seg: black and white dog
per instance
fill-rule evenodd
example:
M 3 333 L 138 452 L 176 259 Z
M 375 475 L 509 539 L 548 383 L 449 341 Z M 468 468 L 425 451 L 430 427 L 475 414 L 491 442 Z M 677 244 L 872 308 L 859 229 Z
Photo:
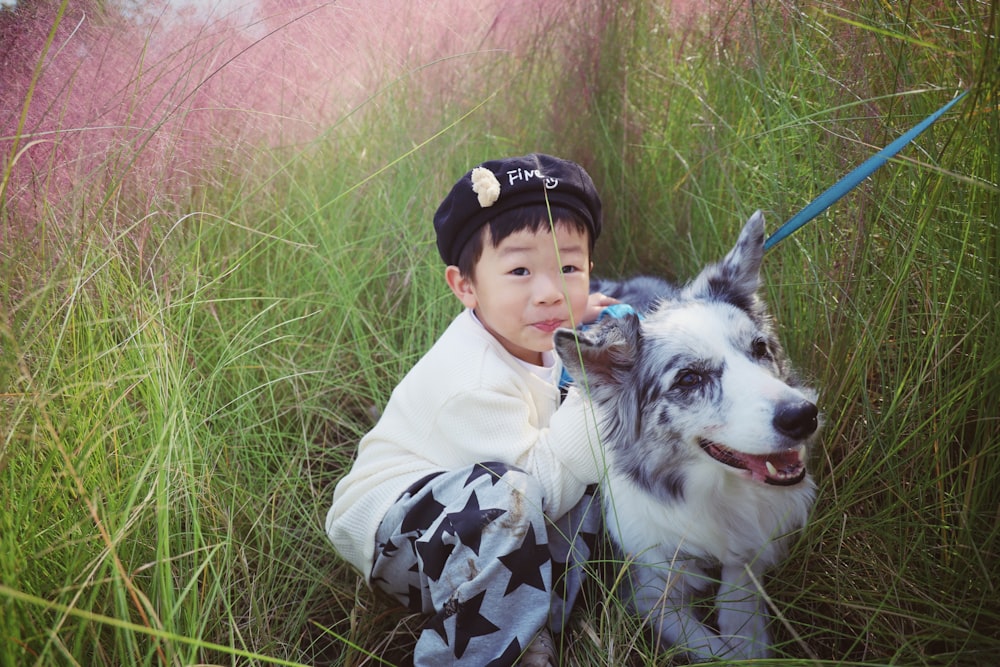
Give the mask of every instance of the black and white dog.
M 591 395 L 599 418 L 608 467 L 602 489 L 608 534 L 628 563 L 627 603 L 658 633 L 661 641 L 683 648 L 691 659 L 767 657 L 771 652 L 761 574 L 782 559 L 791 533 L 804 527 L 816 489 L 806 469 L 807 450 L 819 427 L 815 392 L 801 385 L 790 369 L 759 291 L 764 237 L 764 216 L 758 211 L 747 221 L 734 248 L 717 264 L 707 267 L 688 285 L 680 289 L 653 278 L 597 285 L 598 290 L 632 304 L 645 314 L 606 319 L 584 332 L 557 331 L 556 348 L 568 370 Z M 715 600 L 717 631 L 704 622 L 694 602 L 711 586 L 716 568 L 722 568 Z

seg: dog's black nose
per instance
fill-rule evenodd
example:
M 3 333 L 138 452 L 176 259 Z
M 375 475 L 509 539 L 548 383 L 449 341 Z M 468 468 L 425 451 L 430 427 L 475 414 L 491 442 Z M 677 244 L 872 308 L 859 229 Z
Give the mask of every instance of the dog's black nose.
M 818 410 L 815 404 L 807 400 L 793 403 L 785 403 L 778 407 L 773 418 L 773 425 L 776 430 L 784 435 L 797 440 L 803 439 L 815 432 L 818 426 Z

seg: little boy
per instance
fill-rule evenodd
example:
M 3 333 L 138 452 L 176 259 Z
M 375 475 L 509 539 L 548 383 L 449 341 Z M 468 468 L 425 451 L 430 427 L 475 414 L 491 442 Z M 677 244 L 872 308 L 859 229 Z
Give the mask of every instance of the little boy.
M 560 633 L 579 589 L 583 567 L 600 527 L 600 511 L 592 490 L 603 469 L 594 417 L 588 401 L 572 386 L 561 400 L 561 365 L 553 353 L 552 332 L 594 320 L 609 300 L 589 293 L 591 254 L 602 225 L 601 202 L 590 177 L 579 165 L 543 154 L 489 161 L 462 176 L 440 206 L 433 219 L 447 284 L 465 308 L 393 392 L 380 420 L 361 441 L 352 470 L 338 483 L 325 528 L 340 554 L 375 584 L 415 611 L 432 614 L 417 643 L 413 660 L 417 666 L 555 664 L 548 628 Z

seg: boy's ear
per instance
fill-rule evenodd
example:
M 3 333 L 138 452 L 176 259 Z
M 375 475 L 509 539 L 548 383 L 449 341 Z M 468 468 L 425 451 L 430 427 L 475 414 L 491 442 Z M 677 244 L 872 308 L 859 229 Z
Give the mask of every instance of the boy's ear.
M 463 276 L 457 265 L 449 265 L 446 269 L 445 276 L 447 284 L 455 295 L 462 303 L 467 308 L 472 309 L 476 307 L 478 303 L 475 294 L 475 289 L 472 281 L 469 277 Z

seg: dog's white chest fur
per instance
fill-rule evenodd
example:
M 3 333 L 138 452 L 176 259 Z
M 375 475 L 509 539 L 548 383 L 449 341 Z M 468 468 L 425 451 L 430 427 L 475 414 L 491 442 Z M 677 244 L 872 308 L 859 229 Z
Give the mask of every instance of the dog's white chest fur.
M 804 526 L 814 495 L 814 486 L 809 478 L 794 488 L 771 488 L 739 479 L 720 479 L 716 471 L 698 471 L 698 467 L 714 467 L 714 463 L 708 462 L 695 468 L 686 485 L 684 498 L 672 503 L 665 503 L 649 494 L 628 479 L 611 473 L 603 485 L 607 530 L 618 545 L 629 545 L 629 557 L 646 562 L 668 561 L 679 558 L 695 558 L 707 563 L 736 564 L 757 560 L 766 568 L 774 566 L 784 554 L 785 537 Z

